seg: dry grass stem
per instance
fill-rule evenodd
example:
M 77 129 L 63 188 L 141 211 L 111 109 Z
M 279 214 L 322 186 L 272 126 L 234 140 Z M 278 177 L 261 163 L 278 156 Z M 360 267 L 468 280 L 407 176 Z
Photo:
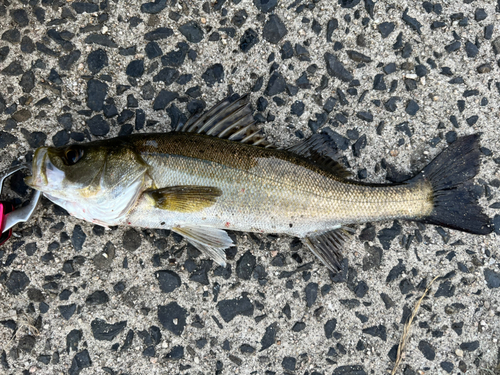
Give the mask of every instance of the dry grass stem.
M 419 310 L 421 304 L 424 298 L 428 293 L 431 287 L 434 282 L 438 277 L 437 275 L 429 284 L 425 290 L 423 294 L 417 302 L 414 308 L 411 316 L 407 323 L 404 326 L 403 331 L 398 347 L 397 355 L 395 364 L 391 373 L 391 375 L 395 375 L 397 371 L 403 357 L 405 350 L 406 345 L 410 335 L 410 331 L 413 321 L 417 314 Z

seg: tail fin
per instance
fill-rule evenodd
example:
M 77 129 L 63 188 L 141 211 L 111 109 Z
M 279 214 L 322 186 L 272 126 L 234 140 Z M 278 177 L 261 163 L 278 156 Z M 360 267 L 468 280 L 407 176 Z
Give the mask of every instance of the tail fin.
M 471 184 L 471 180 L 478 172 L 480 163 L 479 134 L 459 138 L 440 154 L 416 176 L 409 181 L 415 182 L 423 179 L 431 183 L 433 190 L 433 198 L 434 208 L 430 215 L 419 220 L 421 222 L 434 224 L 474 234 L 489 234 L 493 230 L 490 219 L 482 210 L 468 188 Z

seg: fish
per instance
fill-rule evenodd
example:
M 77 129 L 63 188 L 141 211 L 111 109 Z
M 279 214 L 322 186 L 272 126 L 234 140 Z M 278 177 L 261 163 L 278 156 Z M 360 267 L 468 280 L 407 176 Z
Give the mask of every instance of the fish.
M 395 184 L 364 183 L 354 179 L 337 159 L 338 153 L 334 143 L 327 132 L 316 133 L 306 140 L 291 147 L 280 149 L 270 144 L 255 123 L 248 95 L 225 98 L 205 113 L 194 116 L 168 133 L 142 133 L 60 147 L 40 147 L 35 152 L 32 164 L 32 175 L 24 179 L 27 185 L 42 192 L 44 196 L 76 217 L 100 225 L 168 229 L 184 237 L 199 250 L 222 266 L 226 265 L 226 249 L 234 244 L 227 231 L 283 234 L 300 238 L 305 246 L 333 273 L 342 269 L 342 246 L 353 232 L 352 226 L 361 223 L 398 219 L 432 224 L 483 236 L 493 231 L 491 221 L 468 189 L 480 166 L 479 135 L 475 134 L 459 138 L 440 153 L 422 171 L 406 181 Z

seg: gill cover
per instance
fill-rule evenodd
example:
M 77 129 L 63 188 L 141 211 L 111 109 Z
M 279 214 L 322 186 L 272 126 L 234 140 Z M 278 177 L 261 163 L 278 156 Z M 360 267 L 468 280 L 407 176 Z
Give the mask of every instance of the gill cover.
M 152 184 L 147 174 L 148 167 L 129 144 L 119 139 L 108 141 L 100 141 L 84 144 L 58 148 L 46 147 L 39 148 L 36 152 L 33 163 L 33 176 L 25 181 L 28 185 L 43 192 L 47 198 L 66 209 L 73 216 L 102 225 L 114 225 L 123 224 L 129 211 L 134 205 L 141 193 Z

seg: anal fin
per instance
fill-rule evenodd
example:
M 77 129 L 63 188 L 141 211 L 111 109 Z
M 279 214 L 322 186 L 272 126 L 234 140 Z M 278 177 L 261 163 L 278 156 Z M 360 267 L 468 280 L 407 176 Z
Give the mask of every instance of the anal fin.
M 195 226 L 183 225 L 181 226 L 173 227 L 172 230 L 186 238 L 189 242 L 203 253 L 207 255 L 224 268 L 226 264 L 226 256 L 224 250 L 232 245 L 233 243 L 226 231 L 208 226 Z
M 330 270 L 335 273 L 340 271 L 342 259 L 343 259 L 342 252 L 343 244 L 351 233 L 352 229 L 349 227 L 340 227 L 336 229 L 318 234 L 313 233 L 303 238 L 302 241 L 325 265 Z

